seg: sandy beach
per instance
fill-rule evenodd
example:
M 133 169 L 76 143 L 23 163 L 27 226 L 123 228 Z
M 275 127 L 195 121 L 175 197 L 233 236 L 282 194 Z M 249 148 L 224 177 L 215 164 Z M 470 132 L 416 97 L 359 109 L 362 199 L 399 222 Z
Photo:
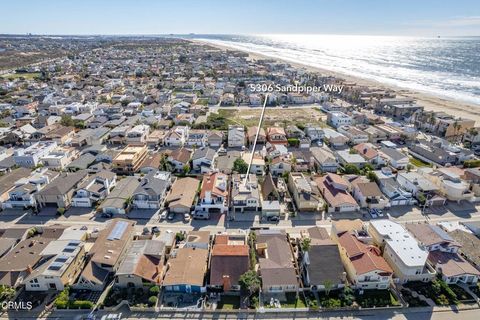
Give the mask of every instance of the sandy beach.
M 425 110 L 441 111 L 454 116 L 474 120 L 480 124 L 480 106 L 473 104 L 465 103 L 460 101 L 456 101 L 441 97 L 436 96 L 421 92 L 416 92 L 403 88 L 385 84 L 369 79 L 365 79 L 320 68 L 300 63 L 302 62 L 295 63 L 278 58 L 274 58 L 264 55 L 246 51 L 252 59 L 272 59 L 284 62 L 298 68 L 303 68 L 313 72 L 317 72 L 322 75 L 331 76 L 345 80 L 349 82 L 354 82 L 361 85 L 383 89 L 389 89 L 393 90 L 399 95 L 416 99 L 418 105 L 424 106 Z M 190 40 L 192 41 L 208 45 L 223 50 L 230 49 L 240 50 L 225 45 L 213 44 L 209 42 L 197 40 Z

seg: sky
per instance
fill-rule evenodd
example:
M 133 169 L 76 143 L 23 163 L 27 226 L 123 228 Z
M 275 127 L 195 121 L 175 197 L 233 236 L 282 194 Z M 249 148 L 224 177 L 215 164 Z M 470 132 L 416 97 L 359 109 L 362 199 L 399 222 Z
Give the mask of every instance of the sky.
M 428 36 L 480 36 L 480 0 L 307 0 L 259 0 L 255 1 L 245 0 L 156 0 L 83 0 L 79 1 L 59 0 L 2 0 L 0 26 L 0 34 L 55 34 L 59 35 L 126 34 L 184 34 L 188 33 L 207 34 L 346 34 Z

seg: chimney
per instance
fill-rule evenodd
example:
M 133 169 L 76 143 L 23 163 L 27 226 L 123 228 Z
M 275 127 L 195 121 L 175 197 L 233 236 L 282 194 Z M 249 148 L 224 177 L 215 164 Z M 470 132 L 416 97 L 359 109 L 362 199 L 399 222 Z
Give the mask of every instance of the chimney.
M 31 265 L 29 264 L 27 267 L 26 272 L 29 276 L 33 271 L 33 269 Z
M 222 279 L 223 281 L 223 290 L 226 291 L 230 291 L 231 287 L 231 283 L 230 278 L 228 275 L 223 275 Z

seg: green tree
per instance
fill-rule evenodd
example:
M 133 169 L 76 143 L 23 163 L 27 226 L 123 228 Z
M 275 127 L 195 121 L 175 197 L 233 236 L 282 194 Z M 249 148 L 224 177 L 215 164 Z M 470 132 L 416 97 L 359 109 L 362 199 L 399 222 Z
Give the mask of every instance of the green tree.
M 242 289 L 250 295 L 254 294 L 255 293 L 260 289 L 261 283 L 260 279 L 257 274 L 254 270 L 249 270 L 240 276 L 239 281 L 239 283 Z
M 234 161 L 233 170 L 234 171 L 241 174 L 246 174 L 248 169 L 248 165 L 243 159 L 239 158 Z
M 74 122 L 71 116 L 69 115 L 62 115 L 61 117 L 60 124 L 64 126 L 74 126 Z
M 310 250 L 311 244 L 311 239 L 309 238 L 303 238 L 300 245 L 302 251 L 304 252 L 308 252 Z
M 344 174 L 360 174 L 360 170 L 356 165 L 349 163 L 348 163 L 343 166 L 343 170 L 342 170 Z

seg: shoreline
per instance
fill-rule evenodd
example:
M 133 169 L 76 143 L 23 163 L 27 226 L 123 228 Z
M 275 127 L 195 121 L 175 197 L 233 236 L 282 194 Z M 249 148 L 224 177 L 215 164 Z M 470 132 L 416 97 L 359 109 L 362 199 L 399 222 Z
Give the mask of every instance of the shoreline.
M 393 90 L 397 95 L 415 99 L 417 104 L 424 107 L 424 109 L 428 111 L 443 112 L 456 117 L 474 120 L 475 125 L 480 124 L 480 106 L 465 102 L 457 101 L 423 92 L 415 91 L 397 86 L 386 84 L 370 79 L 366 79 L 317 67 L 299 62 L 292 62 L 288 60 L 257 53 L 253 53 L 246 50 L 243 50 L 226 45 L 216 44 L 201 40 L 189 39 L 191 41 L 223 50 L 236 50 L 248 53 L 250 58 L 257 60 L 262 59 L 268 59 L 290 64 L 293 67 L 304 69 L 326 76 L 331 76 L 361 85 L 383 89 Z

